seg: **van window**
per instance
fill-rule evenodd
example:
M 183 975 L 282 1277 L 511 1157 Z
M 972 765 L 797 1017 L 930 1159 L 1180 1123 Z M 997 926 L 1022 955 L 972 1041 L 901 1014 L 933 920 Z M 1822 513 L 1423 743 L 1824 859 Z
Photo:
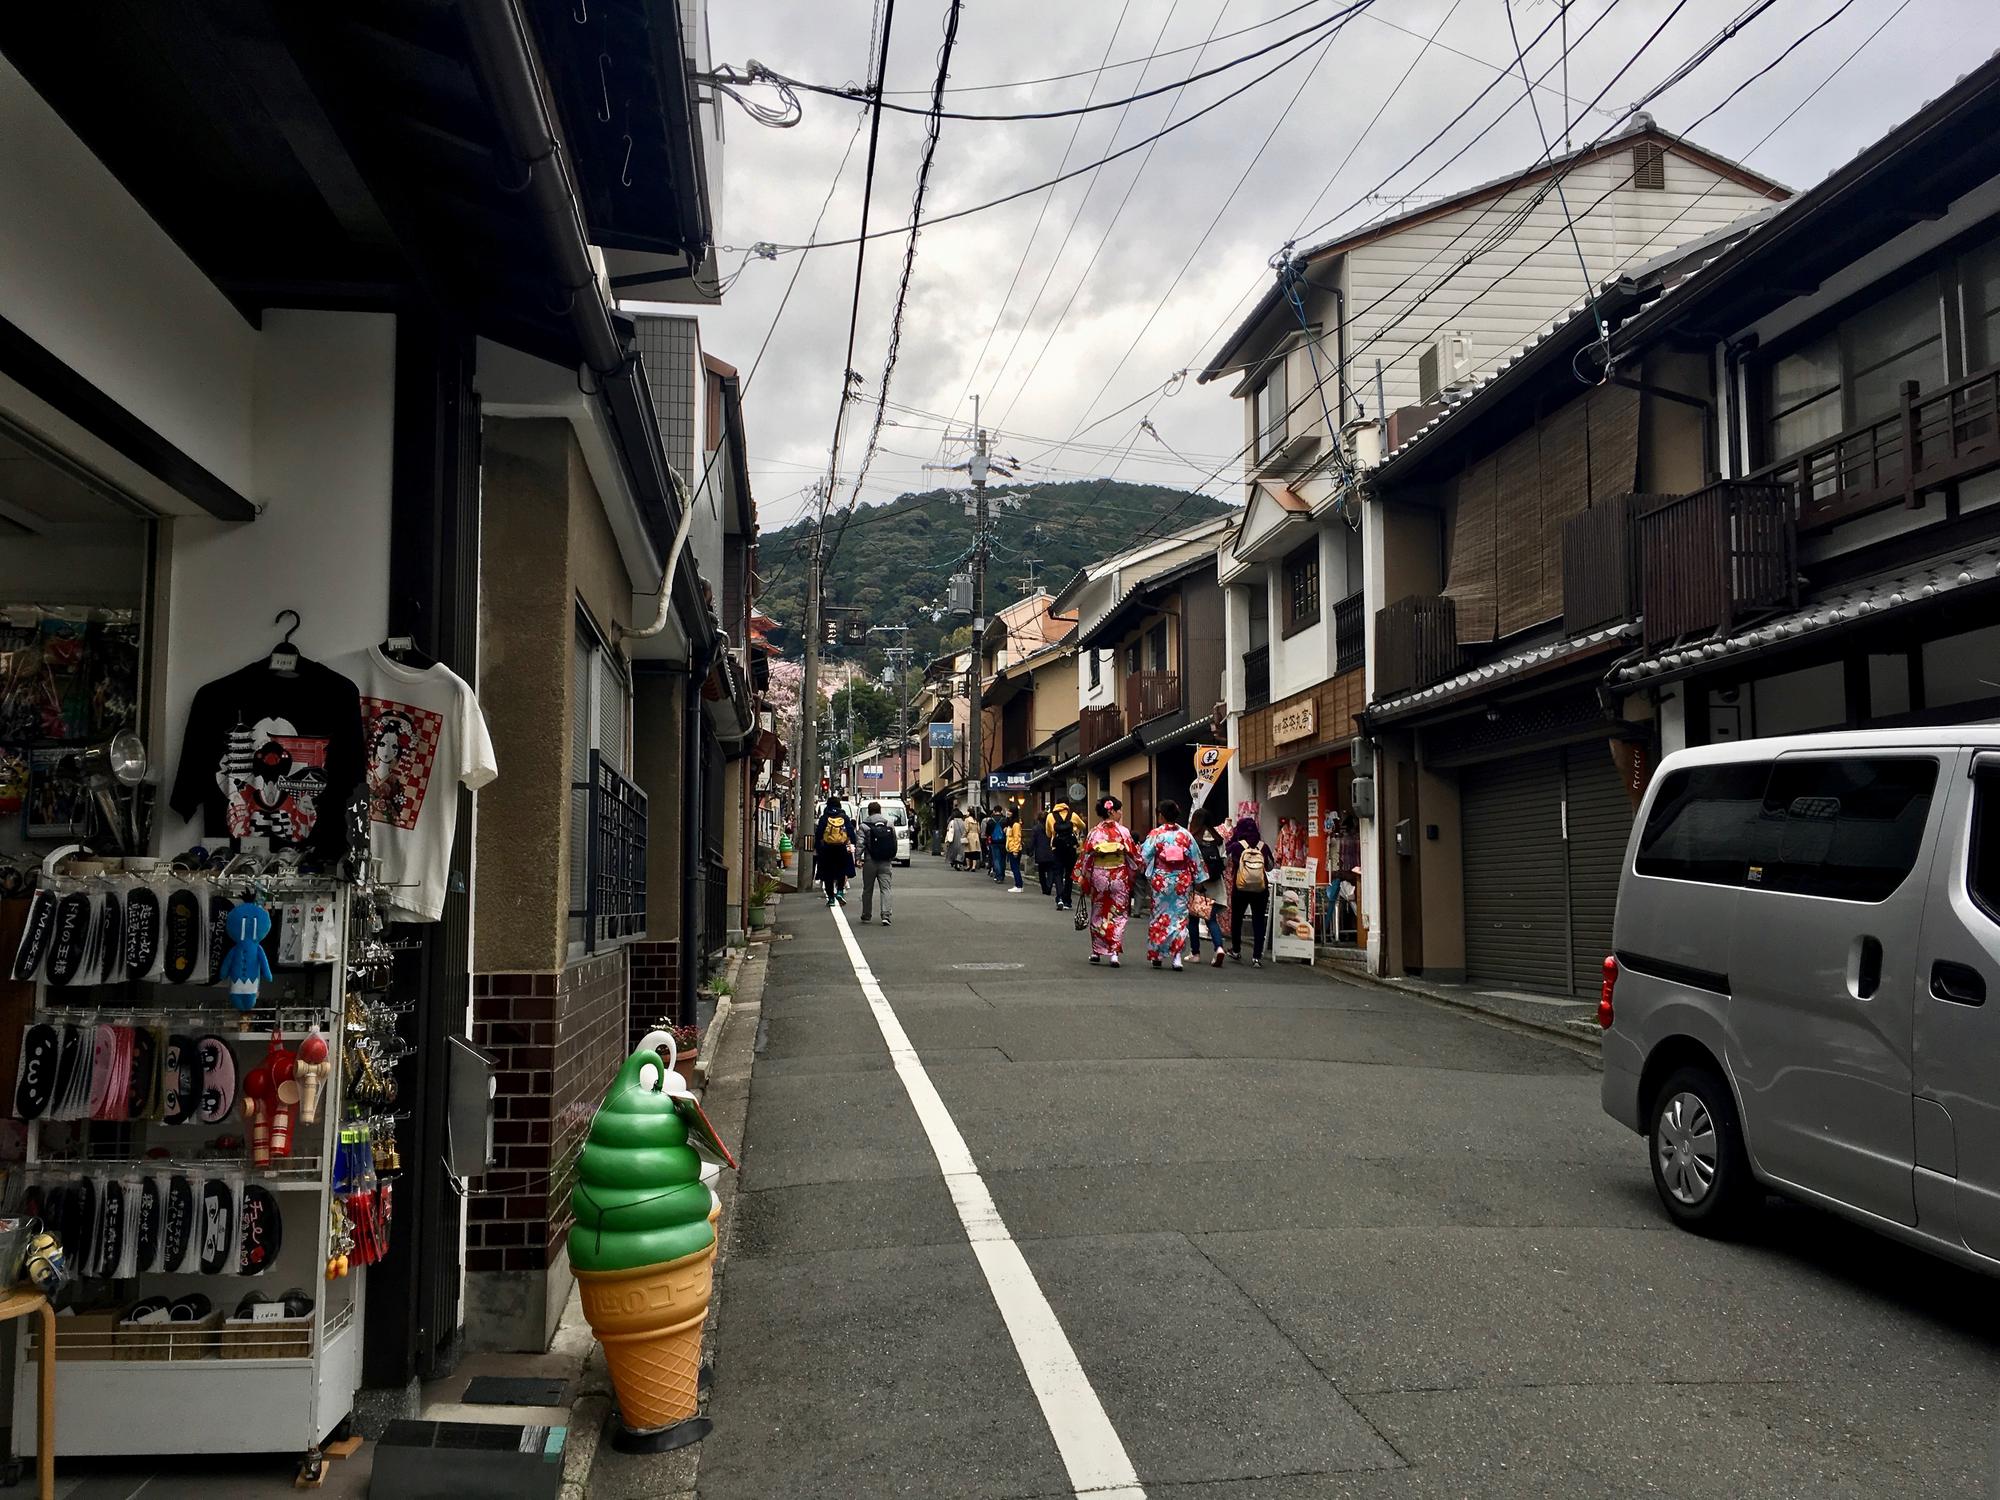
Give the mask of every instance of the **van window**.
M 1755 855 L 1770 762 L 1701 766 L 1673 772 L 1664 779 L 1649 812 L 1634 866 L 1639 875 L 1735 886 L 1742 885 Z
M 1762 819 L 1777 828 L 1776 848 L 1749 867 L 1746 882 L 1759 888 L 1861 902 L 1879 902 L 1891 896 L 1912 871 L 1922 841 L 1938 773 L 1934 758 L 1783 759 L 1776 764 L 1763 800 Z
M 1969 892 L 1990 919 L 2000 923 L 2000 769 L 1982 768 L 1977 776 L 1969 867 L 1967 875 Z

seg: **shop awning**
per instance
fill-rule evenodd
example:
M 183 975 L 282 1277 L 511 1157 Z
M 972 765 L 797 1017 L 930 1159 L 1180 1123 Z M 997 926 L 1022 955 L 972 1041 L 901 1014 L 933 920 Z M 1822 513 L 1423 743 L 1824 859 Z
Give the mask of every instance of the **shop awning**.
M 1985 550 L 1934 559 L 1830 593 L 1804 608 L 1721 638 L 1657 652 L 1616 669 L 1608 679 L 1616 687 L 1648 681 L 1669 681 L 1696 673 L 1724 661 L 1762 655 L 1920 607 L 1947 597 L 1990 591 L 2000 583 L 2000 551 Z

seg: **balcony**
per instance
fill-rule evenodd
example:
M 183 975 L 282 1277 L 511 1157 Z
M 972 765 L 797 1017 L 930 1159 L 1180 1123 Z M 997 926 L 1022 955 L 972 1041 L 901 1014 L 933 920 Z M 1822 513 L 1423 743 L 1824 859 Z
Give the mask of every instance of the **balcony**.
M 1268 646 L 1262 646 L 1245 653 L 1242 658 L 1244 677 L 1244 706 L 1246 710 L 1254 710 L 1267 706 L 1270 700 L 1270 655 Z
M 1797 604 L 1796 532 L 1790 487 L 1772 482 L 1722 481 L 1689 495 L 1668 500 L 1639 515 L 1635 521 L 1639 593 L 1644 643 L 1650 645 L 1731 629 L 1748 615 Z
M 1172 672 L 1149 671 L 1128 674 L 1124 684 L 1125 723 L 1133 729 L 1146 722 L 1178 712 L 1182 702 L 1180 674 Z
M 646 934 L 648 798 L 645 793 L 592 751 L 589 762 L 589 780 L 576 788 L 582 795 L 583 826 L 577 833 L 584 841 L 585 865 L 582 906 L 571 911 L 572 918 L 581 918 L 586 952 Z
M 1123 715 L 1117 705 L 1082 709 L 1079 718 L 1079 748 L 1082 755 L 1089 756 L 1124 738 L 1126 732 Z
M 1451 676 L 1461 668 L 1463 657 L 1456 638 L 1455 607 L 1450 599 L 1431 596 L 1409 596 L 1377 611 L 1376 627 L 1377 660 L 1375 696 L 1385 698 L 1412 691 Z
M 1753 474 L 1750 479 L 1788 485 L 1796 495 L 1798 532 L 1807 535 L 1892 505 L 1917 508 L 1925 491 L 2000 465 L 2000 366 L 1995 366 L 1925 396 L 1914 381 L 1903 384 L 1898 410 L 1884 419 L 1852 429 Z
M 1334 607 L 1334 627 L 1336 646 L 1335 674 L 1339 674 L 1360 669 L 1365 665 L 1364 601 L 1362 592 L 1356 591 L 1337 602 Z

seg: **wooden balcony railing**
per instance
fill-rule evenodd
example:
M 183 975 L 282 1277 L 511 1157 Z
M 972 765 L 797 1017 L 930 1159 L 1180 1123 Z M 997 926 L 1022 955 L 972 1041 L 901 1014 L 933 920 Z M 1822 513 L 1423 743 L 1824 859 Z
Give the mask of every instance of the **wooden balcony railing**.
M 1789 487 L 1772 482 L 1722 481 L 1689 495 L 1660 503 L 1635 520 L 1644 642 L 1648 645 L 1731 628 L 1748 614 L 1795 605 L 1797 596 L 1796 530 Z
M 1639 612 L 1636 516 L 1675 497 L 1625 494 L 1572 515 L 1563 525 L 1563 600 L 1565 632 L 1572 635 L 1628 620 Z
M 1365 665 L 1365 619 L 1363 593 L 1357 590 L 1334 605 L 1334 624 L 1336 648 L 1335 674 L 1359 669 Z
M 1079 718 L 1079 748 L 1082 755 L 1091 755 L 1123 738 L 1126 732 L 1122 712 L 1116 705 L 1082 709 Z
M 1752 479 L 1788 484 L 1795 494 L 1799 532 L 1808 534 L 1892 505 L 1919 506 L 1923 491 L 2000 466 L 2000 366 L 1994 366 L 1924 396 L 1915 381 L 1902 385 L 1898 410 L 1886 418 L 1851 429 L 1751 475 Z
M 1136 728 L 1143 723 L 1177 712 L 1181 706 L 1182 699 L 1180 675 L 1173 672 L 1140 672 L 1127 675 L 1124 685 L 1125 722 L 1129 727 Z
M 1270 700 L 1270 655 L 1268 646 L 1261 646 L 1245 653 L 1242 658 L 1245 688 L 1244 709 L 1252 710 L 1267 706 Z
M 1411 691 L 1451 676 L 1462 665 L 1462 654 L 1456 638 L 1455 608 L 1451 600 L 1442 597 L 1408 596 L 1376 612 L 1376 694 L 1383 697 Z

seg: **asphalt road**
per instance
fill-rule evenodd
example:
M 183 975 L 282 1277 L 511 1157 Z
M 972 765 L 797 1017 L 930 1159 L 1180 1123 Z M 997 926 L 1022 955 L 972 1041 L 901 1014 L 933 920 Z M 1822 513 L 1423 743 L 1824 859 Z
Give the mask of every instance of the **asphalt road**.
M 1715 1244 L 1669 1228 L 1654 1198 L 1641 1143 L 1600 1114 L 1595 1069 L 1575 1052 L 1404 995 L 1338 983 L 1298 966 L 1169 972 L 1089 967 L 1084 939 L 1032 889 L 1018 897 L 922 856 L 898 877 L 894 927 L 855 926 L 859 942 L 1147 1490 L 1163 1500 L 1301 1500 L 1305 1497 L 1972 1496 L 1986 1493 L 2000 1411 L 2000 1288 L 1815 1212 L 1775 1203 L 1749 1241 Z M 1072 1494 L 1061 1457 L 825 905 L 797 896 L 782 903 L 752 1090 L 700 1482 L 703 1500 L 849 1496 L 1022 1497 Z

